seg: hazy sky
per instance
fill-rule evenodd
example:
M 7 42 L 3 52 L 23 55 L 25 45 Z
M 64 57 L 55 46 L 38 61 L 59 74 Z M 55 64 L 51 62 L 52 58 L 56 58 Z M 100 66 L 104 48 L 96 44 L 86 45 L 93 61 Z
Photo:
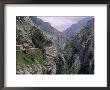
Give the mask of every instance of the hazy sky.
M 86 17 L 77 17 L 67 16 L 69 17 L 63 16 L 64 17 L 60 16 L 57 16 L 59 17 L 55 16 L 53 17 L 52 15 L 51 17 L 49 16 L 50 17 L 44 16 L 39 16 L 37 17 L 41 19 L 45 22 L 49 22 L 51 25 L 52 26 L 58 30 L 62 32 L 64 30 L 71 26 L 71 25 L 76 23 L 80 20 L 84 18 Z

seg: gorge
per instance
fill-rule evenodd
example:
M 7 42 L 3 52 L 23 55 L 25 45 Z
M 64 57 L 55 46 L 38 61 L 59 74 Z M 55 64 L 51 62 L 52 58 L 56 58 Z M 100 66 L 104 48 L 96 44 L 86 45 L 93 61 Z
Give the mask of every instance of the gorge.
M 45 22 L 41 19 L 36 16 L 16 16 L 16 74 L 61 74 L 94 74 L 94 18 L 92 17 L 88 17 L 81 20 L 76 24 L 72 24 L 71 27 L 68 28 L 62 32 L 58 31 L 56 28 L 52 27 L 50 23 L 49 22 Z

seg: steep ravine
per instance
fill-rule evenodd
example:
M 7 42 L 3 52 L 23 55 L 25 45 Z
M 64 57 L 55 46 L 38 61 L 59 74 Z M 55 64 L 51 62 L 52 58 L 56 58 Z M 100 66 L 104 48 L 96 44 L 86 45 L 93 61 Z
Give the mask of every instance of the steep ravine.
M 88 21 L 82 29 L 77 32 L 70 34 L 72 35 L 70 39 L 68 41 L 67 38 L 66 33 L 57 31 L 55 28 L 51 27 L 52 26 L 48 23 L 46 23 L 39 19 L 35 17 L 17 16 L 19 17 L 16 17 L 16 73 L 19 74 L 93 74 L 94 72 L 94 52 L 93 54 L 94 48 L 94 24 L 94 20 L 92 19 Z

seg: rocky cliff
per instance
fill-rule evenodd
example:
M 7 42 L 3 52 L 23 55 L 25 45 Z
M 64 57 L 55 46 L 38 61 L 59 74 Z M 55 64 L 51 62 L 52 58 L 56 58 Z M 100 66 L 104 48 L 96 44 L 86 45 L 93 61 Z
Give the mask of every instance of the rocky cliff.
M 16 73 L 19 74 L 46 74 L 50 73 L 55 74 L 56 72 L 55 58 L 57 58 L 57 48 L 54 47 L 53 45 L 54 45 L 52 41 L 51 41 L 47 38 L 46 37 L 42 31 L 39 27 L 40 26 L 36 26 L 36 28 L 33 23 L 29 17 L 18 16 L 17 18 L 16 16 L 16 48 L 17 46 L 16 51 Z
M 90 19 L 87 23 L 81 30 L 76 32 L 77 33 L 73 33 L 72 38 L 67 42 L 64 52 L 64 56 L 65 56 L 68 67 L 68 71 L 69 73 L 82 74 L 93 74 L 94 72 L 94 19 L 92 19 L 94 18 Z
M 71 38 L 73 33 L 77 32 L 77 31 L 82 29 L 87 23 L 89 20 L 93 18 L 94 17 L 86 17 L 82 19 L 78 22 L 79 23 L 73 24 L 63 32 L 66 34 L 66 35 L 69 40 Z

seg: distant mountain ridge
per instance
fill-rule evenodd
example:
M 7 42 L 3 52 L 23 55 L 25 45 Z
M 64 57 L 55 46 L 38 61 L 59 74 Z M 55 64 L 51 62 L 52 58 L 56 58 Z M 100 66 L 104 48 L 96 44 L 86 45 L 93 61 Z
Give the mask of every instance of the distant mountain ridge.
M 51 40 L 56 47 L 61 50 L 62 48 L 61 49 L 62 45 L 64 48 L 65 41 L 66 43 L 66 38 L 65 34 L 59 31 L 53 27 L 52 27 L 50 23 L 46 22 L 45 22 L 39 18 L 36 17 L 38 16 L 32 16 L 28 17 L 30 18 L 32 22 L 35 27 L 39 27 L 40 29 L 46 37 L 47 39 Z
M 58 30 L 57 30 L 53 27 L 49 24 L 51 23 L 45 22 L 39 18 L 36 17 L 38 16 L 30 16 L 30 17 L 32 21 L 35 26 L 39 26 L 41 29 L 42 30 L 46 32 L 58 32 Z
M 78 30 L 79 30 L 85 26 L 89 20 L 93 18 L 94 17 L 88 17 L 86 18 L 85 18 L 81 20 L 77 23 L 76 24 L 72 24 L 69 28 L 67 28 L 64 32 L 67 37 L 67 38 L 71 38 L 71 37 L 75 31 L 76 32 Z

